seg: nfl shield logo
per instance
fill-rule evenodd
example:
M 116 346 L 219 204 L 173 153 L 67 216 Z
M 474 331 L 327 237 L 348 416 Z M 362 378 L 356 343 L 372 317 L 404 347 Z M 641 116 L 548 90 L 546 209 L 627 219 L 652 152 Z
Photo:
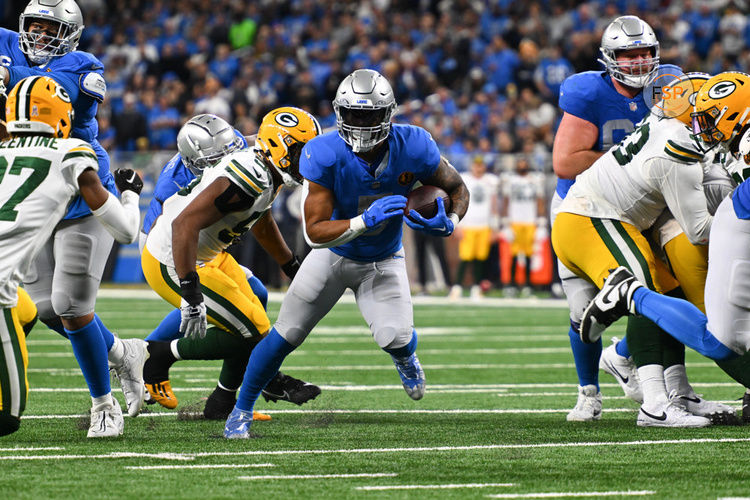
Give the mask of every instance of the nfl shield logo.
M 637 109 L 637 103 L 633 102 L 631 102 L 630 101 L 629 106 L 630 111 L 635 112 Z

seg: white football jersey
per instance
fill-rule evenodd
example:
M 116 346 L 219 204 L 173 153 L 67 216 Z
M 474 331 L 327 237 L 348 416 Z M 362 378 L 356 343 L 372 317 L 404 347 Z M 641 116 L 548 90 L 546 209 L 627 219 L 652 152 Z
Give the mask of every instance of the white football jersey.
M 78 177 L 88 168 L 98 171 L 98 161 L 95 153 L 89 144 L 80 139 L 58 139 L 40 136 L 16 138 L 0 142 L 0 307 L 14 307 L 17 301 L 17 290 L 38 252 L 49 238 L 58 222 L 63 218 L 68 204 L 78 193 Z
M 521 175 L 514 173 L 503 176 L 502 183 L 502 192 L 508 203 L 507 216 L 511 223 L 516 223 L 531 224 L 536 222 L 538 203 L 538 199 L 543 196 L 544 192 L 543 183 L 543 178 L 536 174 L 530 172 L 525 175 Z
M 648 115 L 631 134 L 601 157 L 588 169 L 579 175 L 557 211 L 577 214 L 597 218 L 615 219 L 631 224 L 641 231 L 650 228 L 665 208 L 669 208 L 692 243 L 707 243 L 712 218 L 708 211 L 703 185 L 704 167 L 704 155 L 692 138 L 690 132 L 682 122 L 671 118 L 659 118 L 654 115 Z
M 220 220 L 208 227 L 201 230 L 199 234 L 197 260 L 198 264 L 211 261 L 228 247 L 235 238 L 245 233 L 271 206 L 277 193 L 274 189 L 271 173 L 253 148 L 229 154 L 216 165 L 204 170 L 202 175 L 166 200 L 163 206 L 163 212 L 157 219 L 146 240 L 146 248 L 160 263 L 174 267 L 172 251 L 172 222 L 198 195 L 218 178 L 225 177 L 251 197 L 253 201 L 244 209 L 226 214 Z
M 499 179 L 494 174 L 486 173 L 478 178 L 469 172 L 461 174 L 470 195 L 470 201 L 468 209 L 465 215 L 460 222 L 461 227 L 485 227 L 489 226 L 492 215 L 492 207 L 493 199 L 497 199 Z

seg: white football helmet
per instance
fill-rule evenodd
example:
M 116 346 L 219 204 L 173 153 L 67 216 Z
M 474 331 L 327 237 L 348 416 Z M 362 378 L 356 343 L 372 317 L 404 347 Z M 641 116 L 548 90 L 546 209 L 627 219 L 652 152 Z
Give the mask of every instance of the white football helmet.
M 656 77 L 659 66 L 659 43 L 652 29 L 646 22 L 635 16 L 621 16 L 612 21 L 605 30 L 603 34 L 600 49 L 603 57 L 597 60 L 605 66 L 608 73 L 616 80 L 630 87 L 637 88 L 642 88 L 652 82 Z M 644 60 L 639 64 L 626 63 L 617 61 L 618 52 L 642 48 L 652 48 L 652 57 Z
M 184 163 L 193 174 L 200 175 L 205 168 L 213 166 L 228 154 L 242 147 L 242 142 L 231 125 L 218 116 L 210 114 L 199 114 L 190 119 L 180 130 L 177 137 L 177 147 Z
M 21 50 L 33 63 L 38 65 L 47 63 L 52 57 L 62 56 L 76 49 L 84 27 L 82 12 L 74 0 L 31 0 L 19 17 L 19 45 Z M 43 21 L 57 23 L 57 34 L 53 36 L 29 31 L 29 27 L 35 21 Z
M 388 137 L 391 129 L 391 121 L 397 107 L 393 91 L 388 80 L 376 71 L 368 69 L 359 69 L 350 74 L 342 81 L 337 90 L 333 105 L 337 120 L 337 127 L 340 137 L 350 146 L 354 152 L 368 152 Z

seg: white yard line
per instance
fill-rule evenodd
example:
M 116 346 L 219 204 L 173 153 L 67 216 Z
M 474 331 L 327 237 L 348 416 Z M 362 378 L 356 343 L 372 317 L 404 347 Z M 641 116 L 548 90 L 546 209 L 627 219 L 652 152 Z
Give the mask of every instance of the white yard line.
M 108 454 L 86 455 L 40 455 L 0 456 L 0 460 L 22 461 L 27 460 L 60 460 L 93 459 L 148 458 L 171 460 L 192 460 L 203 457 L 252 456 L 320 455 L 347 454 L 407 453 L 426 452 L 481 451 L 504 449 L 544 449 L 567 448 L 608 447 L 626 446 L 627 447 L 700 444 L 713 443 L 745 443 L 750 442 L 750 438 L 697 438 L 695 439 L 647 440 L 616 442 L 583 442 L 553 443 L 519 444 L 498 444 L 486 445 L 384 448 L 340 449 L 294 450 L 273 450 L 265 451 L 257 450 L 233 452 L 161 453 L 152 454 L 144 453 L 117 452 Z
M 397 477 L 398 473 L 358 473 L 354 474 L 330 474 L 308 475 L 275 475 L 253 476 L 238 476 L 237 479 L 244 480 L 271 480 L 294 479 L 334 479 L 357 478 Z
M 356 490 L 375 491 L 400 490 L 436 489 L 466 489 L 479 488 L 502 487 L 510 487 L 517 486 L 517 483 L 467 483 L 463 484 L 447 484 L 425 485 L 401 485 L 365 486 L 355 487 Z
M 267 463 L 260 464 L 220 464 L 188 465 L 166 465 L 144 466 L 126 466 L 123 468 L 130 470 L 158 470 L 181 469 L 220 469 L 243 468 L 258 468 L 275 467 L 275 464 Z
M 28 451 L 60 451 L 66 449 L 63 447 L 15 447 L 11 448 L 0 448 L 0 452 L 7 452 Z
M 487 498 L 516 499 L 517 498 L 549 498 L 590 497 L 625 496 L 646 496 L 655 494 L 655 491 L 645 490 L 639 491 L 615 491 L 593 492 L 549 492 L 508 494 L 500 494 L 486 495 Z

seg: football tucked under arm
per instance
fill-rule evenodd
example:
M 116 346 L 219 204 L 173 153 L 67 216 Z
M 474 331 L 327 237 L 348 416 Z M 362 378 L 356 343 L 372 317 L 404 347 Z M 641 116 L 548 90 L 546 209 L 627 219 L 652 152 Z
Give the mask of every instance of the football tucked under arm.
M 446 213 L 451 213 L 451 198 L 443 189 L 437 186 L 427 185 L 423 185 L 411 191 L 407 197 L 407 204 L 404 213 L 410 220 L 415 221 L 409 215 L 410 211 L 414 210 L 425 218 L 430 219 L 438 213 L 437 198 L 442 197 Z

